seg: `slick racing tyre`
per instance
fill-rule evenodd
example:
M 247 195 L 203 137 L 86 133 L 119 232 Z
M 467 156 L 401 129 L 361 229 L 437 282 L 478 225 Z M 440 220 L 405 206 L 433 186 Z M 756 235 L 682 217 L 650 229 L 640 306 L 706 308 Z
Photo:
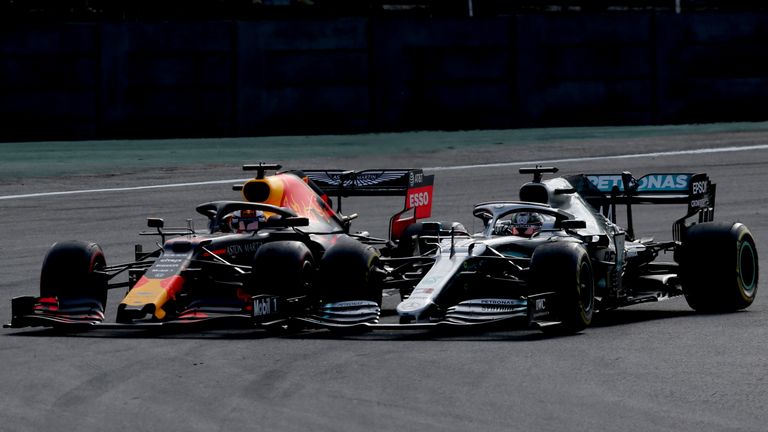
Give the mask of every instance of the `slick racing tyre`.
M 41 272 L 40 297 L 56 297 L 61 300 L 88 299 L 100 302 L 103 311 L 106 305 L 107 295 L 107 278 L 97 272 L 107 267 L 102 248 L 98 244 L 79 241 L 56 242 L 49 250 L 44 259 Z
M 561 321 L 559 325 L 551 329 L 558 333 L 569 334 L 581 331 L 591 324 L 595 306 L 594 293 L 595 288 L 592 265 L 589 257 L 586 251 L 580 244 L 572 242 L 554 242 L 541 245 L 535 249 L 531 261 L 531 276 L 534 288 L 540 292 L 554 290 L 556 293 L 552 308 L 554 320 Z
M 289 297 L 296 297 L 310 294 L 310 289 L 315 269 L 312 253 L 306 245 L 299 241 L 274 241 L 262 245 L 254 255 L 251 277 L 247 285 L 249 294 L 268 294 Z
M 680 276 L 684 295 L 690 307 L 698 312 L 730 312 L 746 308 L 752 304 L 757 291 L 759 274 L 757 252 L 754 239 L 747 227 L 740 223 L 701 223 L 689 227 L 685 232 L 680 250 L 677 256 L 680 267 Z
M 347 237 L 340 237 L 336 243 L 326 251 L 319 265 L 318 283 L 323 302 L 335 302 L 355 300 L 367 300 L 376 302 L 380 307 L 382 300 L 382 288 L 378 277 L 377 266 L 379 255 L 374 248 Z

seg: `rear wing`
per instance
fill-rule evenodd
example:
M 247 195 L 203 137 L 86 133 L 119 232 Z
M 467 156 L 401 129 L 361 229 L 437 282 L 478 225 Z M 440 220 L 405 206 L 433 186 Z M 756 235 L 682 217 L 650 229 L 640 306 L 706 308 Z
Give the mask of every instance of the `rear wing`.
M 322 207 L 328 210 L 336 220 L 348 230 L 350 221 L 358 215 L 342 216 L 342 198 L 354 196 L 405 196 L 404 208 L 390 219 L 390 240 L 397 240 L 404 229 L 418 219 L 431 217 L 434 175 L 425 175 L 421 169 L 374 169 L 358 171 L 331 169 L 313 170 L 298 170 L 278 171 L 277 174 L 291 174 L 303 180 L 323 201 Z M 233 190 L 241 192 L 247 201 L 256 202 L 265 202 L 273 196 L 271 187 L 267 183 L 271 176 L 266 175 L 266 171 L 276 171 L 282 169 L 281 165 L 261 162 L 257 164 L 243 165 L 243 171 L 257 171 L 255 179 L 233 186 Z M 332 209 L 332 202 L 329 195 L 336 196 L 337 206 L 335 213 Z
M 714 217 L 716 186 L 705 173 L 651 173 L 636 179 L 628 171 L 620 174 L 585 174 L 568 177 L 569 181 L 583 198 L 596 209 L 615 222 L 617 205 L 626 205 L 628 222 L 627 233 L 633 237 L 631 205 L 636 204 L 686 204 L 688 208 L 685 216 L 675 222 L 673 235 L 677 241 L 680 237 L 682 228 L 688 218 L 698 215 L 698 222 L 712 221 Z
M 342 198 L 357 196 L 405 196 L 404 208 L 390 219 L 390 240 L 396 240 L 407 226 L 419 219 L 431 217 L 434 175 L 425 175 L 421 169 L 374 169 L 358 171 L 349 171 L 333 169 L 323 170 L 300 170 L 323 194 L 335 196 L 337 200 L 337 207 L 336 211 L 340 213 L 342 208 Z

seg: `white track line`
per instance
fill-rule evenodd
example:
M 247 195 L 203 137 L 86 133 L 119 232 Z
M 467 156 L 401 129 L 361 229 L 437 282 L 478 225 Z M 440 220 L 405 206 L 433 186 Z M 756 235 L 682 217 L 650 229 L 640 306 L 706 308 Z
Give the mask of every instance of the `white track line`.
M 84 194 L 108 192 L 131 191 L 151 189 L 176 188 L 194 186 L 243 182 L 249 179 L 233 179 L 229 180 L 222 180 L 198 182 L 169 184 L 130 187 L 110 188 L 98 189 L 65 191 L 36 193 L 30 194 L 14 195 L 0 196 L 0 200 L 43 197 L 80 194 Z
M 686 155 L 693 155 L 717 153 L 740 152 L 745 151 L 764 150 L 768 150 L 768 145 L 753 145 L 747 146 L 712 148 L 692 150 L 687 150 L 660 152 L 628 154 L 622 155 L 570 158 L 517 162 L 509 162 L 469 165 L 449 166 L 424 168 L 425 171 L 441 171 L 460 170 L 480 168 L 502 167 L 549 164 L 560 163 L 585 162 L 603 160 L 610 160 L 639 158 L 660 157 Z
M 664 157 L 672 156 L 738 152 L 762 150 L 768 150 L 768 144 L 764 145 L 759 145 L 713 148 L 661 152 L 628 154 L 622 155 L 569 158 L 512 162 L 450 166 L 425 167 L 423 171 L 445 171 L 487 168 L 519 166 L 564 163 L 641 158 Z M 68 195 L 142 190 L 185 187 L 243 182 L 249 179 L 232 179 L 224 180 L 142 186 L 66 191 L 0 196 L 0 200 L 5 200 Z

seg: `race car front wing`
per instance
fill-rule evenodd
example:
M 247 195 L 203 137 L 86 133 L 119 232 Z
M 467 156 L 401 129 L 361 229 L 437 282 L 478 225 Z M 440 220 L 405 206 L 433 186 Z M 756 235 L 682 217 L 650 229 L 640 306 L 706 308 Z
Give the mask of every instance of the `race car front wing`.
M 325 305 L 324 310 L 328 313 L 295 318 L 315 328 L 324 328 L 333 330 L 352 329 L 395 330 L 424 330 L 454 327 L 477 328 L 496 327 L 508 329 L 533 328 L 543 328 L 557 325 L 561 322 L 552 320 L 552 303 L 555 292 L 546 292 L 519 299 L 500 298 L 496 299 L 476 299 L 466 300 L 447 309 L 445 316 L 441 319 L 419 322 L 404 322 L 394 323 L 380 322 L 380 310 L 376 303 L 368 301 L 345 302 Z
M 173 319 L 164 321 L 142 320 L 131 322 L 104 322 L 105 316 L 103 306 L 99 301 L 87 298 L 77 299 L 59 299 L 55 297 L 45 298 L 30 296 L 12 298 L 12 321 L 3 326 L 7 328 L 47 327 L 81 329 L 88 328 L 134 329 L 197 325 L 203 327 L 267 327 L 288 321 L 293 306 L 290 301 L 278 296 L 260 295 L 253 297 L 251 307 L 241 308 L 202 305 L 188 308 L 180 313 Z

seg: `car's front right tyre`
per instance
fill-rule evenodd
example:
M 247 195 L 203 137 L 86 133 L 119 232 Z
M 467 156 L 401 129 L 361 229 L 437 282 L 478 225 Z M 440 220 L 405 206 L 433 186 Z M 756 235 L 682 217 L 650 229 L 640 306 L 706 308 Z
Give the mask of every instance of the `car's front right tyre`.
M 100 303 L 103 311 L 107 300 L 107 278 L 99 272 L 106 267 L 106 261 L 101 247 L 95 243 L 79 241 L 62 241 L 54 244 L 45 256 L 41 271 L 40 292 L 40 297 L 55 297 L 62 300 L 92 299 Z
M 380 306 L 382 301 L 382 288 L 377 275 L 376 268 L 379 258 L 379 254 L 374 248 L 347 237 L 340 237 L 337 242 L 326 251 L 319 264 L 318 279 L 318 286 L 322 300 L 326 302 L 337 302 L 353 300 L 366 300 L 375 302 Z

